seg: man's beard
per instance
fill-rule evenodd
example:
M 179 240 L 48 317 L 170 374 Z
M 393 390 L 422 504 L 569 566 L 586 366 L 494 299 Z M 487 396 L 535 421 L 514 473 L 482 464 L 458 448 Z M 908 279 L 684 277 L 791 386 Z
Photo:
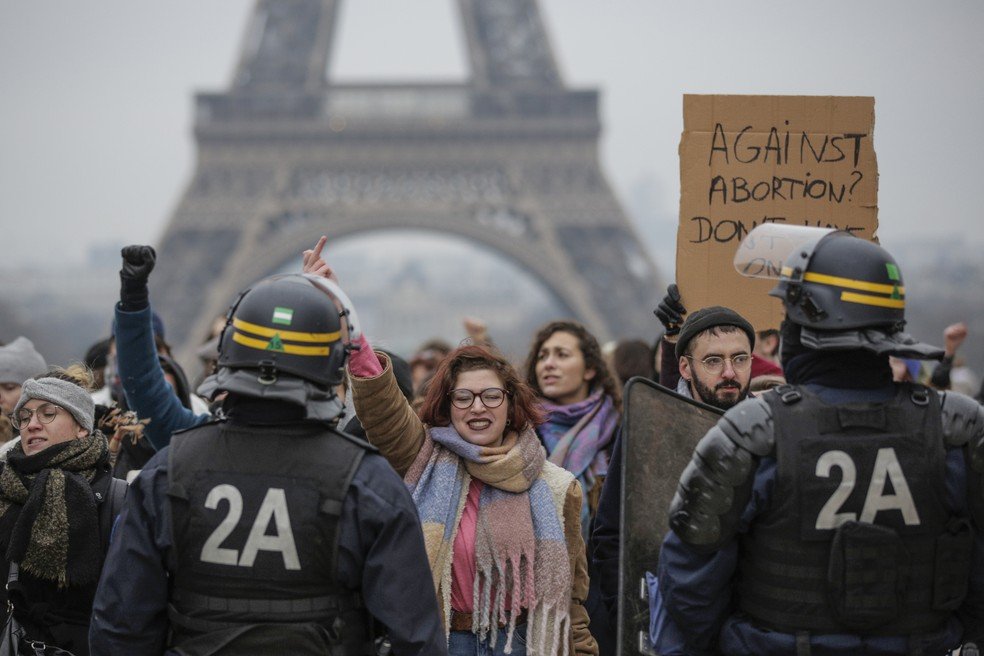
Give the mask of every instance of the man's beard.
M 698 377 L 694 376 L 692 381 L 697 392 L 699 399 L 705 403 L 712 406 L 723 410 L 727 410 L 736 405 L 747 397 L 748 393 L 748 388 L 742 389 L 740 384 L 736 381 L 723 381 L 716 386 L 713 390 L 703 384 Z M 721 399 L 714 393 L 718 390 L 730 388 L 739 390 L 739 395 L 733 399 Z

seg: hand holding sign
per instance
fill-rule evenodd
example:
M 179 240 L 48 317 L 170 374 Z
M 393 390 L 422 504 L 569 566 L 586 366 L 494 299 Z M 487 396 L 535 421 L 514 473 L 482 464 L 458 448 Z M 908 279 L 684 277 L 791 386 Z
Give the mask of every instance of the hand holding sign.
M 326 278 L 339 285 L 338 279 L 333 270 L 325 261 L 321 255 L 323 249 L 327 241 L 327 237 L 322 235 L 313 249 L 304 250 L 302 254 L 302 272 L 306 274 L 310 274 Z

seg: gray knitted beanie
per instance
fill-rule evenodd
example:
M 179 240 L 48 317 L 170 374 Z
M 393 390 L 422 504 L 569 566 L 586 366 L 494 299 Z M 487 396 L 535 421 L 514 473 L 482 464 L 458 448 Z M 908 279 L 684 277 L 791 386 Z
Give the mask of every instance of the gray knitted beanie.
M 26 380 L 47 371 L 47 365 L 43 357 L 39 354 L 30 340 L 21 335 L 5 346 L 0 347 L 0 383 L 11 383 L 22 384 Z

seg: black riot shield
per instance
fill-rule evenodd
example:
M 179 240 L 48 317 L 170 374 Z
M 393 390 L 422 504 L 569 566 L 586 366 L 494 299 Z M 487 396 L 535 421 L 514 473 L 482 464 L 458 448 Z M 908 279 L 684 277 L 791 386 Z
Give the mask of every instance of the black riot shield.
M 637 377 L 629 380 L 625 386 L 622 435 L 622 468 L 618 656 L 635 656 L 654 653 L 649 646 L 649 610 L 646 571 L 655 572 L 661 544 L 668 529 L 668 513 L 680 476 L 690 460 L 696 444 L 717 421 L 723 411 L 680 395 L 647 379 Z

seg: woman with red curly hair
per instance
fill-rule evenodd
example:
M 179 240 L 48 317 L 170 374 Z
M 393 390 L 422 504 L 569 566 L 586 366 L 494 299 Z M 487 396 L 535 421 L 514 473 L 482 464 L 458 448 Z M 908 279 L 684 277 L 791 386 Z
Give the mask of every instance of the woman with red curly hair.
M 503 357 L 481 346 L 463 346 L 448 354 L 437 370 L 417 417 L 397 387 L 387 356 L 364 345 L 348 363 L 356 409 L 368 436 L 407 483 L 419 513 L 435 585 L 449 635 L 449 653 L 453 656 L 477 653 L 550 656 L 598 654 L 583 605 L 588 589 L 585 552 L 580 526 L 582 495 L 579 483 L 570 473 L 548 461 L 534 429 L 541 419 L 535 394 Z

